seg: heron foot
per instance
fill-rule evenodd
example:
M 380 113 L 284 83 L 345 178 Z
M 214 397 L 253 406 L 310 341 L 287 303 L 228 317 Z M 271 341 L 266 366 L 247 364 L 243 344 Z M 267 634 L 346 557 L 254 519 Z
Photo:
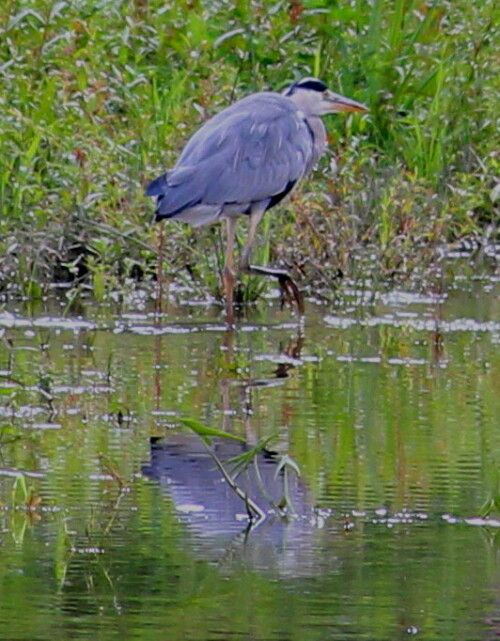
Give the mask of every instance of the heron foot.
M 296 304 L 300 315 L 304 315 L 304 304 L 303 297 L 299 290 L 297 285 L 287 272 L 278 276 L 278 280 L 280 288 L 281 307 L 283 308 L 286 303 L 293 307 L 294 301 Z
M 281 306 L 283 307 L 285 303 L 289 303 L 292 307 L 296 303 L 299 315 L 304 315 L 304 303 L 302 295 L 299 290 L 297 285 L 286 270 L 276 268 L 255 266 L 251 265 L 244 265 L 240 268 L 247 273 L 251 273 L 266 276 L 270 276 L 278 279 L 281 295 Z

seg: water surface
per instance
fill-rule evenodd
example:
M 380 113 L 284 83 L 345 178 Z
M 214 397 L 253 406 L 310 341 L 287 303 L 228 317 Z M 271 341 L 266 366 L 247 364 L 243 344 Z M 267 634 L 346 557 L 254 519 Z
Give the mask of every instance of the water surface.
M 5 305 L 0 317 L 0 638 L 13 639 L 326 639 L 389 640 L 409 638 L 464 640 L 494 639 L 500 635 L 499 488 L 500 438 L 500 284 L 491 280 L 461 282 L 444 294 L 392 292 L 361 303 L 365 293 L 354 290 L 338 307 L 309 303 L 304 324 L 271 300 L 250 311 L 234 332 L 227 331 L 219 307 L 170 303 L 160 320 L 145 298 L 109 306 L 84 301 L 78 312 L 68 312 L 65 296 L 33 306 L 21 302 Z M 241 437 L 245 443 L 216 439 L 212 446 L 224 461 L 273 436 L 266 452 L 258 456 L 260 480 L 241 479 L 267 517 L 250 529 L 244 504 L 223 482 L 200 438 L 179 424 L 184 417 Z M 287 454 L 301 470 L 300 478 L 287 467 L 288 494 L 293 508 L 284 519 L 278 512 L 284 484 L 278 464 Z

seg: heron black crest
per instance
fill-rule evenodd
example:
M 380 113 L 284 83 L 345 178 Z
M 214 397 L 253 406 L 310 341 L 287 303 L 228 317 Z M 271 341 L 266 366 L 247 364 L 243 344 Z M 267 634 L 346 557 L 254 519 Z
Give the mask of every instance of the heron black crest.
M 292 95 L 296 89 L 304 89 L 314 91 L 321 93 L 327 90 L 327 85 L 323 82 L 316 78 L 305 78 L 296 83 L 291 86 L 285 95 Z

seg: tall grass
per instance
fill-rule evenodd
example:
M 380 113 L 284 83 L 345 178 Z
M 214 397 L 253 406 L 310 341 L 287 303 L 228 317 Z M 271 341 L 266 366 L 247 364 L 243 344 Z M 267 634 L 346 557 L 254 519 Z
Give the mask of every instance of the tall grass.
M 266 223 L 270 231 L 263 252 L 300 269 L 304 279 L 320 272 L 323 280 L 332 282 L 341 264 L 343 273 L 352 274 L 356 264 L 349 259 L 367 242 L 383 253 L 392 246 L 395 263 L 390 268 L 420 260 L 419 249 L 477 232 L 497 219 L 490 195 L 498 171 L 495 112 L 499 85 L 494 63 L 498 31 L 494 0 L 445 2 L 328 0 L 231 2 L 116 0 L 7 0 L 0 5 L 0 286 L 5 291 L 36 291 L 54 280 L 86 279 L 102 293 L 123 285 L 128 278 L 150 278 L 155 268 L 155 230 L 151 222 L 153 205 L 143 195 L 143 184 L 174 162 L 181 145 L 203 120 L 239 96 L 263 88 L 279 88 L 298 77 L 316 72 L 335 89 L 370 104 L 370 115 L 328 119 L 332 150 L 315 176 L 303 188 L 295 203 L 286 205 Z M 168 272 L 204 283 L 216 291 L 217 253 L 212 252 L 213 235 L 173 224 L 167 228 Z M 320 233 L 327 260 L 315 260 L 310 251 Z M 338 169 L 333 177 L 328 167 L 333 155 Z

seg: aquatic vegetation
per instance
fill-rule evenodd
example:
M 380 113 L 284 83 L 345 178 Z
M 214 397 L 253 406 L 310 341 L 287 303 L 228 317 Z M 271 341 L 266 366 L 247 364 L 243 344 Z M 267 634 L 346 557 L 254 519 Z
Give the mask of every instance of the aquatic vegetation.
M 290 473 L 300 477 L 299 465 L 287 454 L 278 454 L 270 449 L 271 442 L 276 439 L 276 435 L 264 437 L 253 447 L 247 446 L 245 439 L 234 434 L 211 428 L 191 419 L 183 419 L 179 421 L 200 437 L 205 445 L 205 451 L 210 457 L 227 485 L 245 505 L 249 521 L 249 527 L 265 518 L 269 508 L 283 518 L 295 515 L 294 502 L 291 497 L 290 489 Z M 226 448 L 224 459 L 219 455 L 216 447 L 212 447 L 215 438 L 222 439 L 236 440 L 245 445 L 237 454 L 229 456 Z M 268 468 L 272 466 L 273 478 L 265 480 L 261 467 L 267 463 Z M 194 455 L 186 451 L 187 465 Z M 263 504 L 258 504 L 257 492 L 264 500 Z M 276 484 L 279 489 L 279 496 L 273 498 L 272 494 L 276 494 Z M 198 481 L 201 485 L 204 481 L 200 475 Z
M 417 267 L 434 262 L 439 245 L 471 235 L 481 239 L 488 228 L 498 236 L 495 182 L 499 167 L 495 144 L 498 80 L 494 58 L 498 27 L 493 0 L 430 3 L 402 0 L 393 3 L 309 0 L 303 2 L 177 2 L 166 5 L 159 0 L 112 2 L 30 0 L 3 2 L 0 8 L 0 75 L 3 89 L 0 110 L 0 287 L 4 293 L 19 292 L 31 297 L 42 295 L 50 282 L 85 282 L 100 299 L 134 281 L 155 278 L 156 245 L 151 203 L 143 196 L 143 184 L 175 161 L 177 151 L 199 123 L 238 96 L 263 88 L 279 88 L 297 77 L 315 73 L 330 85 L 371 105 L 369 116 L 328 120 L 331 154 L 291 202 L 266 224 L 270 229 L 261 249 L 270 259 L 282 262 L 300 275 L 303 285 L 315 281 L 335 291 L 342 276 L 358 277 L 360 255 L 369 247 L 381 280 L 407 278 Z M 170 280 L 217 297 L 219 260 L 209 248 L 220 245 L 218 230 L 194 231 L 174 224 L 166 228 L 165 265 Z M 264 285 L 253 283 L 240 294 L 243 301 L 260 296 Z

